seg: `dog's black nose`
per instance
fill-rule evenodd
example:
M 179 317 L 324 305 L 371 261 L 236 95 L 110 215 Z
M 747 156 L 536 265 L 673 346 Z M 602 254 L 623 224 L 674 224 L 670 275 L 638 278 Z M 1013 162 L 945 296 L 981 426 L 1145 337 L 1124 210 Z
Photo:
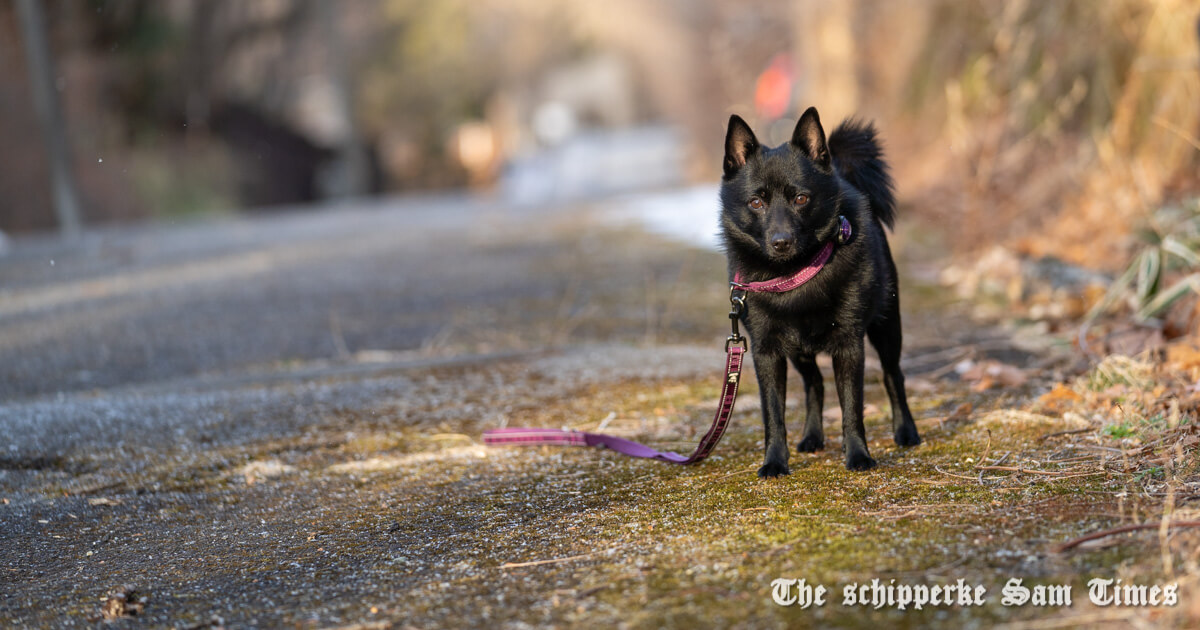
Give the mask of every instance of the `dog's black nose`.
M 780 235 L 776 235 L 771 238 L 770 244 L 773 250 L 777 253 L 783 254 L 789 252 L 793 246 L 793 239 L 791 238 Z

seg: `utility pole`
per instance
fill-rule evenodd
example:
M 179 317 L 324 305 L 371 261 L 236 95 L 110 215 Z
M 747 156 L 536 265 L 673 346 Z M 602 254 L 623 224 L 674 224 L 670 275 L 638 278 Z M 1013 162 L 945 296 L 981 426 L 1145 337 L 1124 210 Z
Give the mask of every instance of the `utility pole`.
M 51 184 L 56 215 L 61 233 L 67 237 L 77 236 L 81 229 L 80 211 L 74 179 L 70 166 L 70 159 L 63 116 L 57 93 L 56 79 L 47 38 L 46 24 L 41 0 L 15 0 L 23 41 L 34 104 L 43 132 L 51 174 Z
M 326 69 L 336 94 L 338 108 L 343 119 L 345 132 L 335 158 L 334 173 L 326 194 L 332 197 L 353 197 L 367 194 L 369 185 L 369 166 L 365 148 L 357 125 L 355 89 L 348 64 L 342 22 L 340 12 L 345 9 L 342 5 L 326 0 L 317 0 L 318 18 L 323 24 L 327 55 Z

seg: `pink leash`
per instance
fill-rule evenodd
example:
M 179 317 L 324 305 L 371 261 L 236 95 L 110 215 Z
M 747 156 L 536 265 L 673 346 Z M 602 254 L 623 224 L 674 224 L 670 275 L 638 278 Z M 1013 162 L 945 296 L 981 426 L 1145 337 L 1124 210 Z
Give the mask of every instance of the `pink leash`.
M 695 450 L 689 457 L 672 452 L 662 452 L 633 441 L 609 435 L 558 429 L 534 428 L 503 428 L 484 431 L 483 440 L 486 445 L 547 445 L 602 446 L 633 457 L 650 458 L 670 463 L 683 464 L 695 463 L 706 458 L 722 437 L 732 413 L 736 397 L 745 347 L 745 338 L 740 336 L 736 340 L 732 335 L 727 344 L 726 377 L 721 396 L 721 401 L 712 425 Z
M 723 436 L 734 408 L 746 346 L 745 336 L 740 335 L 738 323 L 745 308 L 745 292 L 762 292 L 779 293 L 792 290 L 811 280 L 828 261 L 835 245 L 829 241 L 815 258 L 794 274 L 761 282 L 742 283 L 740 271 L 730 284 L 731 319 L 732 333 L 725 342 L 726 358 L 725 377 L 719 406 L 711 426 L 690 456 L 656 450 L 637 442 L 609 435 L 564 429 L 508 427 L 488 430 L 483 433 L 483 443 L 488 446 L 523 445 L 602 446 L 631 457 L 648 458 L 675 464 L 692 464 L 707 458 Z M 848 241 L 852 231 L 849 221 L 839 216 L 841 224 L 837 240 L 841 244 Z

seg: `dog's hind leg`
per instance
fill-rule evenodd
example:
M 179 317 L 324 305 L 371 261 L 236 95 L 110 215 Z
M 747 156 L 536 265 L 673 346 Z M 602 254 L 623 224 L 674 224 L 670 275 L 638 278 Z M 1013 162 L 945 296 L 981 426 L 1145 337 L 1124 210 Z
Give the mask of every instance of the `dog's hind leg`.
M 860 335 L 833 349 L 832 353 L 834 372 L 842 413 L 843 441 L 846 468 L 855 471 L 867 470 L 876 467 L 876 461 L 870 456 L 865 438 L 865 432 L 863 422 L 863 396 L 864 342 Z
M 789 474 L 788 461 L 789 454 L 786 442 L 786 429 L 784 416 L 787 372 L 785 359 L 782 353 L 759 352 L 756 347 L 753 356 L 756 374 L 760 390 L 765 434 L 765 462 L 758 472 L 759 477 L 776 477 Z
M 884 383 L 891 405 L 894 440 L 898 446 L 917 446 L 921 441 L 907 403 L 904 379 L 900 366 L 902 335 L 898 298 L 893 298 L 881 318 L 868 327 L 867 335 L 878 354 L 882 365 Z
M 823 449 L 825 444 L 823 430 L 823 408 L 824 398 L 823 377 L 813 355 L 797 354 L 792 356 L 792 363 L 803 378 L 806 400 L 806 412 L 803 437 L 797 446 L 797 451 L 807 453 L 815 452 Z

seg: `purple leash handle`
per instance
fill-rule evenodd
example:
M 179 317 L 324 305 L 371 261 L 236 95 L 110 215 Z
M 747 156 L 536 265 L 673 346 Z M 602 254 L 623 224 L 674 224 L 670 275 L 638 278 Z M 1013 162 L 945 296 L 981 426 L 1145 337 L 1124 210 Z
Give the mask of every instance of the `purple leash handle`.
M 679 464 L 692 464 L 707 458 L 723 436 L 732 414 L 736 398 L 744 355 L 746 348 L 740 338 L 728 343 L 725 376 L 719 407 L 710 428 L 691 455 L 687 456 L 672 452 L 663 452 L 631 440 L 609 435 L 559 429 L 508 427 L 484 431 L 483 442 L 488 446 L 511 445 L 543 445 L 602 446 L 632 457 L 656 459 L 663 462 Z

